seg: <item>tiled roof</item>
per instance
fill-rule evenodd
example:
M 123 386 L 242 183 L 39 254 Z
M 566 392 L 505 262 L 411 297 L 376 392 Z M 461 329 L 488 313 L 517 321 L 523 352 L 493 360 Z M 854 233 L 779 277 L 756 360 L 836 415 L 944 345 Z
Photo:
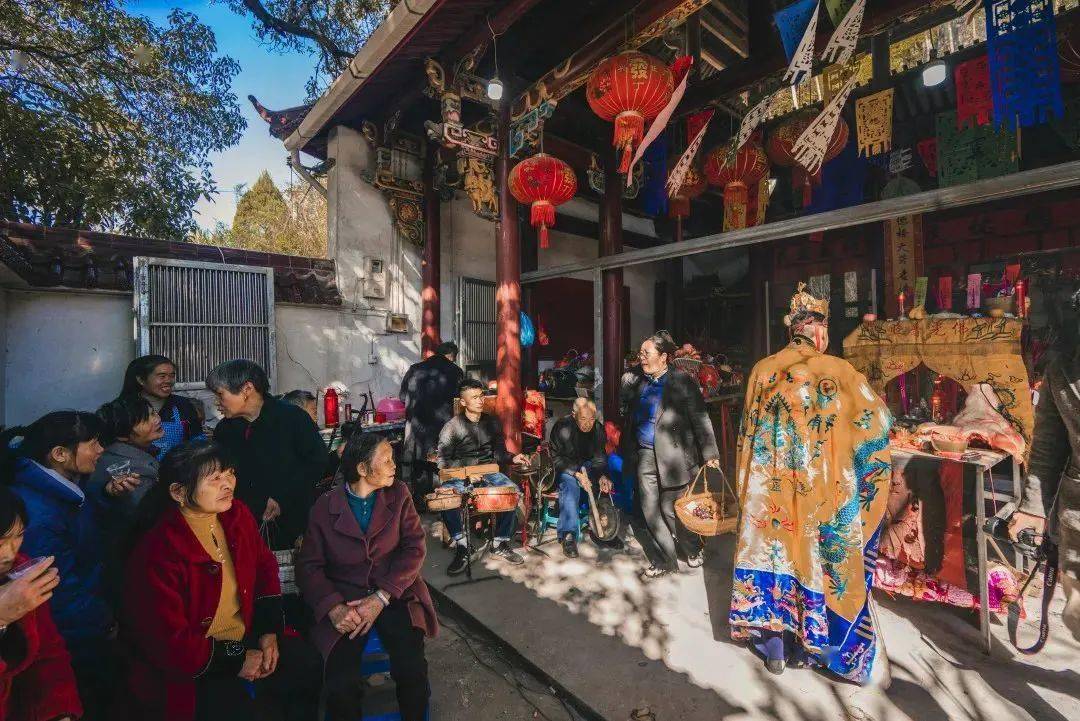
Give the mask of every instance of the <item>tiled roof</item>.
M 269 267 L 274 269 L 276 301 L 323 305 L 341 305 L 342 299 L 336 283 L 335 264 L 333 260 L 284 255 L 64 228 L 50 228 L 28 224 L 0 221 L 0 261 L 33 287 L 60 287 L 132 290 L 132 257 L 139 256 Z

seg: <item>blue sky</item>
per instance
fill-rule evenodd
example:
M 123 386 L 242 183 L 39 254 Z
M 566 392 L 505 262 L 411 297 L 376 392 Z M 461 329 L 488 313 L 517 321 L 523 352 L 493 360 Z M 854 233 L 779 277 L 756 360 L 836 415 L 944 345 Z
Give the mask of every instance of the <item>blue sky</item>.
M 278 109 L 299 104 L 306 98 L 304 86 L 315 64 L 314 57 L 297 54 L 284 55 L 273 53 L 260 45 L 251 26 L 251 18 L 236 15 L 221 5 L 205 0 L 130 0 L 125 4 L 130 13 L 147 16 L 155 22 L 164 23 L 170 11 L 178 7 L 194 14 L 216 33 L 219 54 L 230 56 L 239 63 L 241 70 L 233 81 L 232 89 L 239 100 L 241 111 L 248 125 L 239 143 L 226 151 L 211 155 L 214 176 L 220 192 L 212 203 L 201 199 L 196 208 L 196 220 L 202 227 L 211 227 L 220 220 L 231 224 L 237 199 L 231 189 L 238 183 L 252 184 L 264 168 L 268 170 L 280 188 L 289 182 L 290 176 L 284 145 L 269 135 L 266 124 L 257 114 L 245 96 L 253 93 L 267 108 Z

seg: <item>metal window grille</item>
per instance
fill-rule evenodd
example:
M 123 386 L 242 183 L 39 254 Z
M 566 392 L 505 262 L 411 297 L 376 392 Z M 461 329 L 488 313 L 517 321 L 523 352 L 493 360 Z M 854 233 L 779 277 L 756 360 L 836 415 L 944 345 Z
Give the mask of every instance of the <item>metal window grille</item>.
M 471 278 L 460 278 L 459 303 L 461 364 L 466 371 L 475 370 L 490 377 L 494 377 L 496 358 L 496 312 L 495 283 Z
M 276 368 L 273 270 L 269 268 L 154 258 L 135 257 L 135 285 L 136 344 L 139 354 L 162 354 L 173 360 L 177 366 L 177 389 L 203 389 L 208 372 L 223 361 L 244 358 L 258 362 L 267 372 L 272 386 L 276 378 Z

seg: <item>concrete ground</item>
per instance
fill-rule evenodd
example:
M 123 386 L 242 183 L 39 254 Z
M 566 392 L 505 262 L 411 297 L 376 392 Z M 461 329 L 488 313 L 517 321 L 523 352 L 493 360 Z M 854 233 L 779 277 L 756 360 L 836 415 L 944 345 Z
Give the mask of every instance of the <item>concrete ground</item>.
M 545 687 L 544 683 L 508 659 L 494 646 L 477 637 L 453 619 L 441 614 L 441 631 L 438 637 L 427 642 L 425 651 L 431 673 L 432 697 L 432 719 L 439 721 L 473 721 L 480 719 L 495 721 L 514 721 L 545 718 L 554 721 L 575 721 L 579 718 Z
M 642 581 L 637 573 L 647 565 L 640 547 L 632 542 L 624 552 L 602 551 L 585 541 L 579 559 L 566 559 L 555 542 L 524 552 L 526 563 L 518 568 L 488 557 L 474 567 L 478 581 L 460 586 L 444 574 L 451 555 L 432 537 L 424 573 L 431 589 L 460 607 L 605 720 L 624 721 L 648 708 L 658 721 L 743 721 L 769 719 L 776 721 L 934 721 L 945 718 L 960 721 L 1064 721 L 1080 719 L 1080 645 L 1064 637 L 1058 602 L 1048 646 L 1038 657 L 1023 657 L 1011 651 L 1003 624 L 994 625 L 995 648 L 989 657 L 982 651 L 973 614 L 967 611 L 879 596 L 880 630 L 889 662 L 877 661 L 873 683 L 861 688 L 812 670 L 789 670 L 782 676 L 772 676 L 751 652 L 730 640 L 726 621 L 730 589 L 732 536 L 708 539 L 705 568 L 654 581 Z M 471 706 L 484 712 L 475 718 L 494 718 L 479 700 Z

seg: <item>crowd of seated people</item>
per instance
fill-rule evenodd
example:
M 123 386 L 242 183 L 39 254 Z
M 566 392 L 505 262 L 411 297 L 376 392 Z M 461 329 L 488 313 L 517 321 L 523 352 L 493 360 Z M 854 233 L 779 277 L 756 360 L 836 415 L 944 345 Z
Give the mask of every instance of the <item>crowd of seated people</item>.
M 321 706 L 329 719 L 361 719 L 364 691 L 360 660 L 371 632 L 376 630 L 389 657 L 403 720 L 425 719 L 430 692 L 424 642 L 438 630 L 438 619 L 421 573 L 427 549 L 419 511 L 434 469 L 442 471 L 449 489 L 517 487 L 507 473 L 528 465 L 528 457 L 508 451 L 499 420 L 484 412 L 485 387 L 453 370 L 454 346 L 447 344 L 437 360 L 411 368 L 401 391 L 416 415 L 405 461 L 431 465 L 404 473 L 410 483 L 400 480 L 392 444 L 349 421 L 339 429 L 344 444 L 330 453 L 317 427 L 316 395 L 300 390 L 274 397 L 265 370 L 251 360 L 237 359 L 218 365 L 204 380 L 223 418 L 208 432 L 200 401 L 174 394 L 178 367 L 167 357 L 151 354 L 131 361 L 118 395 L 93 413 L 63 410 L 0 432 L 0 719 L 114 719 L 208 721 L 219 719 L 315 719 Z M 566 556 L 576 557 L 582 488 L 609 493 L 604 434 L 594 403 L 581 399 L 549 435 L 561 505 L 557 533 Z M 664 429 L 656 423 L 680 377 L 667 382 L 662 367 L 633 386 L 634 426 L 630 435 L 649 462 L 660 453 Z M 525 561 L 514 547 L 516 511 L 492 514 L 492 556 L 515 566 Z M 460 509 L 441 513 L 454 556 L 446 572 L 456 576 L 468 567 L 471 552 Z M 283 598 L 278 561 L 294 555 L 298 596 Z M 449 470 L 488 465 L 481 477 L 464 479 Z
M 145 356 L 130 363 L 119 395 L 95 412 L 58 411 L 0 433 L 0 718 L 14 721 L 118 719 L 184 721 L 267 719 L 306 721 L 317 718 L 326 678 L 325 705 L 331 719 L 360 719 L 364 693 L 359 661 L 371 629 L 377 629 L 390 658 L 403 719 L 423 720 L 429 696 L 424 642 L 439 626 L 421 570 L 425 554 L 424 535 L 408 488 L 397 480 L 391 445 L 352 426 L 333 466 L 341 482 L 316 503 L 315 488 L 328 470 L 328 452 L 315 424 L 312 393 L 299 392 L 272 397 L 264 369 L 242 358 L 216 367 L 205 381 L 224 418 L 210 434 L 204 428 L 200 402 L 174 394 L 177 366 L 164 356 Z M 282 596 L 276 550 L 302 545 L 296 568 L 307 612 L 290 614 Z M 343 513 L 352 524 L 343 531 L 337 517 Z M 342 562 L 356 552 L 362 563 Z

